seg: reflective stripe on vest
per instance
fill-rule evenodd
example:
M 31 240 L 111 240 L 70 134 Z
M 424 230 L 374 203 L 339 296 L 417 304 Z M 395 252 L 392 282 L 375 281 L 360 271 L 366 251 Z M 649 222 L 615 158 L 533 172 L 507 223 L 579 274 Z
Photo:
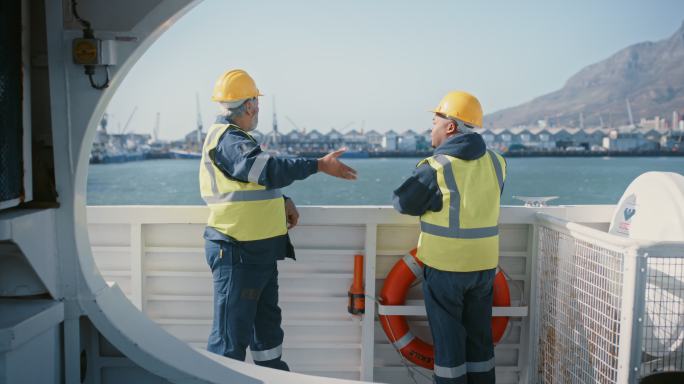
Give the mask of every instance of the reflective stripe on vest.
M 499 242 L 498 235 L 498 227 L 500 195 L 506 176 L 505 162 L 500 155 L 488 150 L 488 155 L 475 160 L 463 160 L 445 155 L 439 155 L 423 160 L 419 165 L 426 162 L 437 172 L 437 183 L 441 192 L 443 204 L 441 210 L 436 212 L 429 211 L 420 217 L 421 233 L 418 246 L 418 258 L 426 264 L 439 270 L 467 272 L 494 268 L 498 263 Z
M 223 134 L 230 129 L 240 129 L 234 126 L 223 124 L 216 124 L 211 127 L 204 143 L 199 175 L 200 181 L 200 190 L 202 197 L 210 209 L 210 215 L 208 221 L 209 226 L 239 241 L 248 241 L 265 239 L 285 234 L 287 230 L 282 192 L 278 189 L 267 189 L 257 183 L 270 157 L 267 153 L 262 153 L 257 156 L 248 173 L 248 181 L 244 182 L 227 177 L 214 163 L 210 153 L 217 145 Z M 252 137 L 246 134 L 249 139 L 257 143 Z
M 265 167 L 270 156 L 269 154 L 264 152 L 260 154 L 256 157 L 254 162 L 248 174 L 248 181 L 254 183 L 258 183 L 259 178 Z
M 215 196 L 207 196 L 203 199 L 209 204 L 215 204 L 224 202 L 239 201 L 250 201 L 267 200 L 282 197 L 282 192 L 278 189 L 273 189 L 269 190 L 247 190 L 237 191 L 214 195 Z
M 220 131 L 222 134 L 226 129 L 214 128 L 207 137 L 205 143 L 203 150 L 202 161 L 210 177 L 212 196 L 216 196 L 219 195 L 218 188 L 216 182 L 216 176 L 213 163 L 208 153 L 210 148 L 207 144 L 209 143 L 213 143 Z M 215 144 L 212 145 L 215 147 Z
M 458 187 L 455 180 L 453 171 L 449 157 L 442 155 L 438 155 L 433 158 L 444 167 L 444 179 L 447 187 L 450 192 L 449 215 L 449 226 L 445 227 L 421 221 L 421 231 L 427 233 L 438 236 L 453 238 L 473 239 L 489 237 L 498 235 L 498 225 L 489 227 L 475 228 L 460 228 L 460 212 L 461 198 Z M 501 166 L 496 156 L 492 151 L 488 151 L 496 174 L 500 191 L 503 187 L 503 176 Z

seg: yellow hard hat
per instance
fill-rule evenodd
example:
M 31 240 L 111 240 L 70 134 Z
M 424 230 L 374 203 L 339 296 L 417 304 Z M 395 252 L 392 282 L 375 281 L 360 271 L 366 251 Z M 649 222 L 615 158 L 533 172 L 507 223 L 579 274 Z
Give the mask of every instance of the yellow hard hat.
M 478 127 L 482 127 L 482 120 L 483 114 L 481 104 L 475 96 L 463 91 L 453 91 L 444 96 L 439 104 L 432 112 L 444 115 L 450 118 L 457 119 L 474 126 Z
M 220 76 L 215 85 L 212 97 L 212 101 L 221 102 L 231 102 L 261 96 L 252 77 L 246 72 L 243 70 L 238 69 L 225 72 L 222 76 Z

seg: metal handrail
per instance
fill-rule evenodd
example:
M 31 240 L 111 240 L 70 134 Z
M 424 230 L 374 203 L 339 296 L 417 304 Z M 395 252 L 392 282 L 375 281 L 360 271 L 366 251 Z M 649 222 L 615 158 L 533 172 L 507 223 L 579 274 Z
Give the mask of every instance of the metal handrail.
M 613 249 L 617 251 L 623 251 L 627 249 L 634 249 L 634 254 L 651 257 L 684 257 L 680 252 L 684 247 L 684 241 L 655 241 L 626 238 L 606 232 L 544 213 L 537 213 L 536 217 L 539 224 L 567 233 L 578 239 L 593 242 L 597 242 L 602 246 Z

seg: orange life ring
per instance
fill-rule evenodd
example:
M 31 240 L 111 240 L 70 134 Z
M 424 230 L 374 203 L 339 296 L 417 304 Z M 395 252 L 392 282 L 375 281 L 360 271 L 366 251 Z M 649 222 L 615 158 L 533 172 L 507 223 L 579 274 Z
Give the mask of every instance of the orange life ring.
M 396 315 L 380 315 L 380 321 L 384 331 L 389 339 L 401 353 L 407 359 L 418 365 L 428 369 L 433 369 L 434 363 L 434 350 L 432 345 L 413 335 L 404 316 Z M 412 283 L 418 278 L 422 279 L 423 263 L 416 256 L 416 249 L 414 249 L 397 262 L 387 276 L 380 294 L 381 304 L 386 305 L 404 305 L 407 293 Z M 493 306 L 510 306 L 510 292 L 504 274 L 498 270 L 494 280 L 493 301 Z M 492 317 L 492 335 L 494 343 L 498 343 L 504 335 L 509 321 L 509 317 Z

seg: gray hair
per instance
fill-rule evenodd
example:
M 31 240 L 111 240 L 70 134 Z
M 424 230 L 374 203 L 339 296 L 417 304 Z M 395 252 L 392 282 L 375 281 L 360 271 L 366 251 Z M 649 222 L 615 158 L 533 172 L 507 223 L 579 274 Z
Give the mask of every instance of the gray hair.
M 457 128 L 459 134 L 463 134 L 472 133 L 474 130 L 474 126 L 463 121 L 455 118 L 449 118 L 449 120 L 450 120 L 456 124 Z
M 460 123 L 458 127 L 459 132 L 463 133 L 464 134 L 471 133 L 475 130 L 474 129 L 472 126 L 462 123 Z
M 226 118 L 237 117 L 241 115 L 245 112 L 246 108 L 246 102 L 255 98 L 246 98 L 240 100 L 229 102 L 219 102 L 220 111 L 220 115 L 226 117 Z

